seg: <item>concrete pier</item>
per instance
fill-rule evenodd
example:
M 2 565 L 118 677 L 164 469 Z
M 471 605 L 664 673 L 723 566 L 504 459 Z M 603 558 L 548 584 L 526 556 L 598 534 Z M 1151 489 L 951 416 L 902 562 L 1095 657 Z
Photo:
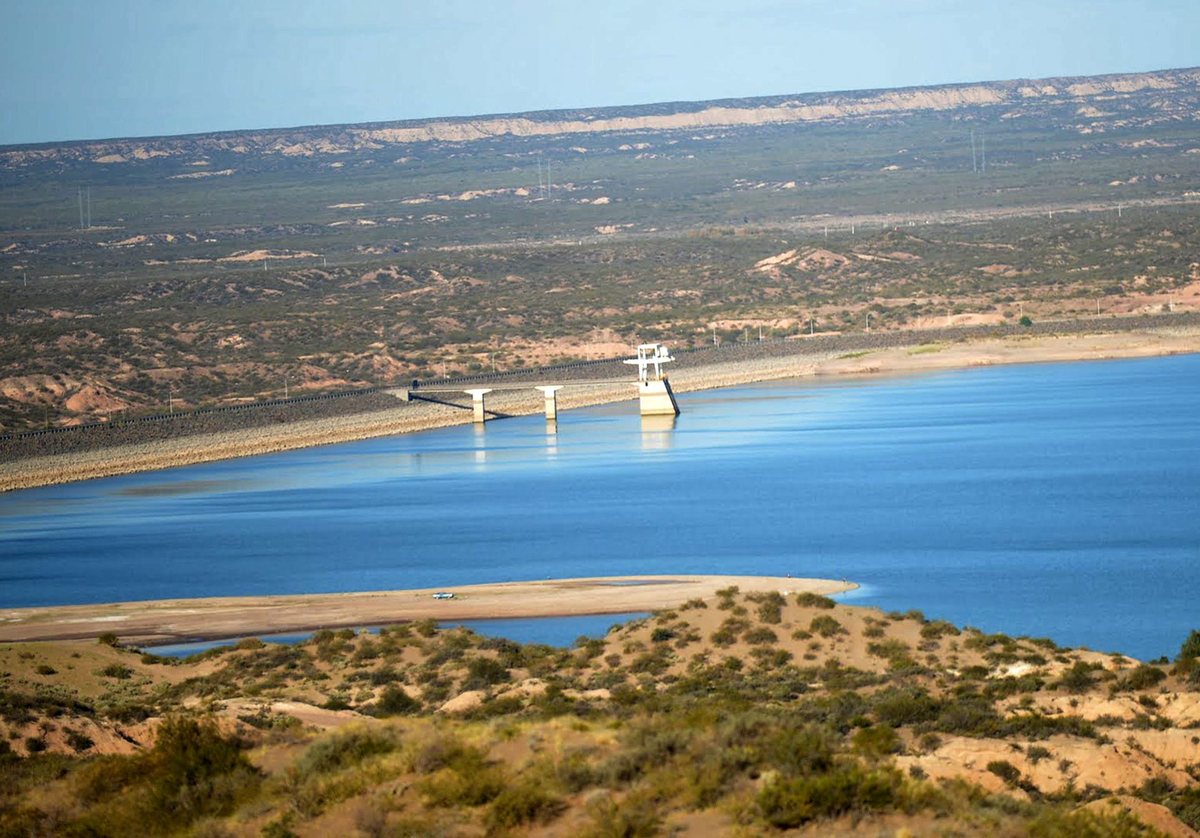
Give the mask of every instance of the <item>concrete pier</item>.
M 645 380 L 638 383 L 640 410 L 641 416 L 677 416 L 680 412 L 679 408 L 667 379 L 664 377 L 660 379 Z
M 466 389 L 464 392 L 471 396 L 473 401 L 474 422 L 478 424 L 483 424 L 486 420 L 484 395 L 491 392 L 491 388 Z
M 542 392 L 544 396 L 545 416 L 548 421 L 555 421 L 557 418 L 557 403 L 556 394 L 558 390 L 562 389 L 562 385 L 547 385 L 543 386 L 536 386 L 536 389 Z

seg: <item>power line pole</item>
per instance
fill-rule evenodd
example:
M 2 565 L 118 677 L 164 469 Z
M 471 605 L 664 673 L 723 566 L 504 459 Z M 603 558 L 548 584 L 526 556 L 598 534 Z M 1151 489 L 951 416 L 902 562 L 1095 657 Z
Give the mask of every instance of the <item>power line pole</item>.
M 82 191 L 82 186 L 78 190 L 79 219 L 79 227 L 82 231 L 84 227 L 83 200 Z
M 973 173 L 977 173 L 978 170 L 977 165 L 975 139 L 975 133 L 973 128 L 970 133 L 972 168 Z

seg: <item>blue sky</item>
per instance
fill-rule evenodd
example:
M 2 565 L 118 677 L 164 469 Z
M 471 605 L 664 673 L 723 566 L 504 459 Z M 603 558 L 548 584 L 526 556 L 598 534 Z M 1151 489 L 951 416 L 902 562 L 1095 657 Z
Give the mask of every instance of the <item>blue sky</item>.
M 1016 78 L 1134 71 L 1200 65 L 1200 1 L 1196 0 L 717 0 L 440 0 L 422 3 L 406 0 L 5 0 L 0 43 L 0 144 L 384 120 Z

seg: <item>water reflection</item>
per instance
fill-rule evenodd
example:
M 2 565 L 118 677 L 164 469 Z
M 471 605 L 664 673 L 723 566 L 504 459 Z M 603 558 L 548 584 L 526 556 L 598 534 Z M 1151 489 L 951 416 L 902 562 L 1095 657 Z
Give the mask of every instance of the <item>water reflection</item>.
M 672 415 L 641 416 L 641 450 L 666 450 L 671 448 L 673 444 L 673 434 L 678 416 Z
M 558 453 L 557 421 L 552 419 L 548 419 L 545 425 L 545 444 L 547 457 L 556 457 Z
M 485 423 L 477 423 L 473 425 L 474 459 L 475 463 L 479 465 L 486 464 L 487 458 L 487 441 L 486 436 Z

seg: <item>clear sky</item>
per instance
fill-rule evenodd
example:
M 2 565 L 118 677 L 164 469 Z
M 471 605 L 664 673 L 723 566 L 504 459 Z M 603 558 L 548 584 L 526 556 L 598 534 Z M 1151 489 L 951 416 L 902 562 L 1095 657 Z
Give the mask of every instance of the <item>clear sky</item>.
M 1062 75 L 1097 74 L 1200 65 L 1200 0 L 607 0 L 24 0 L 0 0 L 0 144 L 384 120 Z

